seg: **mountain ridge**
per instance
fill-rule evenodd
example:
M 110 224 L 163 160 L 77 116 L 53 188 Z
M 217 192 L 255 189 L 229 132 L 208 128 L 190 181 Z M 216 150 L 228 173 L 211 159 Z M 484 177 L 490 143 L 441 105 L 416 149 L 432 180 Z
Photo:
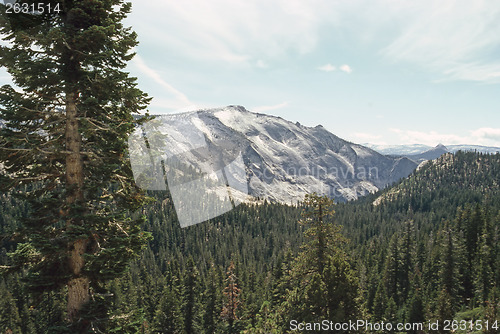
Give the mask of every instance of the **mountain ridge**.
M 327 195 L 341 201 L 352 200 L 378 190 L 409 175 L 417 167 L 416 163 L 405 157 L 394 158 L 385 156 L 369 148 L 345 140 L 330 132 L 322 126 L 309 127 L 274 116 L 249 111 L 242 106 L 233 105 L 221 108 L 203 109 L 180 114 L 158 115 L 162 131 L 168 135 L 166 146 L 172 147 L 176 154 L 182 154 L 186 162 L 202 170 L 204 169 L 195 153 L 182 152 L 189 142 L 203 136 L 207 146 L 219 152 L 233 151 L 233 155 L 241 152 L 245 166 L 249 192 L 251 196 L 284 203 L 293 203 L 302 200 L 305 194 L 313 192 Z M 182 130 L 175 129 L 180 123 Z
M 439 144 L 434 147 L 422 144 L 394 145 L 379 145 L 367 143 L 362 144 L 382 154 L 387 155 L 392 155 L 407 156 L 423 154 L 427 151 L 434 150 L 440 145 L 445 147 L 448 151 L 448 152 L 455 153 L 458 151 L 477 151 L 483 153 L 493 153 L 500 152 L 500 147 L 479 145 L 467 144 L 445 144 L 447 145 Z

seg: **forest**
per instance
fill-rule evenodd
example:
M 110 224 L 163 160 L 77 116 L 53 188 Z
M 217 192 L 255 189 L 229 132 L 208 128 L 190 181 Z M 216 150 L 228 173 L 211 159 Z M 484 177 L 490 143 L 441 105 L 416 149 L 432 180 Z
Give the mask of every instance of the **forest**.
M 498 249 L 500 214 L 500 195 L 497 190 L 500 179 L 500 155 L 458 152 L 454 155 L 449 154 L 427 164 L 408 178 L 383 191 L 354 202 L 334 204 L 327 198 L 311 195 L 298 207 L 269 203 L 258 205 L 241 205 L 229 213 L 205 223 L 181 229 L 167 193 L 150 193 L 154 200 L 145 211 L 147 218 L 143 228 L 152 235 L 147 246 L 121 277 L 106 283 L 107 292 L 93 296 L 107 306 L 106 329 L 111 333 L 291 333 L 290 319 L 306 323 L 326 319 L 336 322 L 361 319 L 375 323 L 427 323 L 435 320 L 466 321 L 468 328 L 457 332 L 497 333 L 495 323 L 499 317 L 500 253 Z M 0 287 L 0 323 L 4 332 L 8 327 L 15 333 L 53 333 L 53 327 L 64 322 L 64 292 L 29 295 L 21 272 L 3 278 Z M 11 235 L 22 218 L 29 215 L 29 208 L 10 195 L 2 195 L 0 222 L 2 236 Z M 0 260 L 6 265 L 16 245 L 4 237 Z M 491 327 L 487 331 L 485 327 L 487 320 Z
M 476 152 L 446 154 L 419 167 L 411 176 L 381 191 L 352 202 L 338 203 L 313 193 L 296 206 L 268 202 L 238 205 L 235 209 L 204 223 L 181 229 L 169 191 L 142 191 L 133 178 L 127 140 L 133 131 L 152 118 L 147 111 L 152 98 L 142 91 L 126 68 L 138 43 L 137 35 L 122 22 L 131 11 L 131 4 L 121 0 L 51 0 L 42 12 L 0 12 L 0 66 L 6 69 L 14 85 L 0 86 L 0 330 L 1 334 L 114 333 L 270 333 L 321 332 L 350 333 L 498 333 L 500 318 L 500 230 L 500 154 L 489 155 Z M 416 326 L 395 328 L 402 323 Z M 351 326 L 361 321 L 366 326 Z

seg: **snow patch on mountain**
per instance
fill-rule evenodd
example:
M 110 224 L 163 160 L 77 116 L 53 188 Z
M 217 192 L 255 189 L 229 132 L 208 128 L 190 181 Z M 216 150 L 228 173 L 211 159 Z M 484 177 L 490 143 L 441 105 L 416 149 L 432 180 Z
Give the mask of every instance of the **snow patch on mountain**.
M 201 110 L 182 114 L 157 116 L 158 128 L 165 134 L 164 145 L 175 155 L 182 156 L 183 162 L 197 170 L 209 172 L 214 169 L 213 152 L 218 152 L 228 156 L 234 156 L 241 154 L 245 167 L 249 194 L 255 198 L 266 199 L 286 203 L 295 203 L 302 200 L 307 193 L 316 192 L 342 201 L 355 199 L 378 190 L 408 175 L 416 168 L 417 164 L 405 158 L 393 158 L 382 155 L 372 149 L 346 141 L 329 132 L 322 126 L 308 127 L 276 117 L 251 112 L 240 106 L 230 106 L 222 108 Z M 208 151 L 192 149 L 192 142 L 197 147 L 207 146 Z M 240 200 L 249 200 L 243 195 L 239 194 Z
M 409 156 L 414 155 L 422 154 L 428 151 L 436 149 L 447 149 L 448 152 L 454 153 L 460 150 L 463 151 L 475 151 L 490 154 L 500 152 L 500 147 L 462 144 L 463 145 L 447 145 L 439 144 L 435 147 L 430 146 L 421 144 L 397 145 L 378 145 L 366 143 L 363 145 L 372 149 L 382 154 L 387 155 Z

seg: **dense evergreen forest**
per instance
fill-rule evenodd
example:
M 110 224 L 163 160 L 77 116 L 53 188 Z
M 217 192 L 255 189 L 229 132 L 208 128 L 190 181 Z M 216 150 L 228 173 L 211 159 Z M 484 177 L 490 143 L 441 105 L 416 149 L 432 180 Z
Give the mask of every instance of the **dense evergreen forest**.
M 144 193 L 133 179 L 128 140 L 137 127 L 151 119 L 146 110 L 151 99 L 125 69 L 138 43 L 136 33 L 122 23 L 131 10 L 131 4 L 123 0 L 53 1 L 37 6 L 20 5 L 16 11 L 0 11 L 0 66 L 9 72 L 13 85 L 0 86 L 0 334 L 29 333 L 65 334 L 88 333 L 261 333 L 320 332 L 353 333 L 396 332 L 386 324 L 416 324 L 422 327 L 400 328 L 400 332 L 416 333 L 425 332 L 498 332 L 500 263 L 498 246 L 500 214 L 500 155 L 465 153 L 449 154 L 427 164 L 399 184 L 355 202 L 334 204 L 333 200 L 310 193 L 298 207 L 273 203 L 245 204 L 211 221 L 181 229 L 168 191 Z
M 153 235 L 140 257 L 133 262 L 122 277 L 109 282 L 106 292 L 94 291 L 92 298 L 103 302 L 103 319 L 91 319 L 95 322 L 111 320 L 110 333 L 278 333 L 293 332 L 292 320 L 311 323 L 326 319 L 336 323 L 361 319 L 375 323 L 426 323 L 441 320 L 439 330 L 417 329 L 400 331 L 410 333 L 440 332 L 473 333 L 497 333 L 496 321 L 500 319 L 500 191 L 500 155 L 457 152 L 427 163 L 408 178 L 385 190 L 354 202 L 334 204 L 324 197 L 311 195 L 298 207 L 269 203 L 258 205 L 240 205 L 234 210 L 209 222 L 181 229 L 176 219 L 175 211 L 167 193 L 151 192 L 152 203 L 143 209 L 147 218 L 142 228 Z M 0 333 L 52 333 L 65 317 L 63 292 L 37 293 L 29 292 L 22 273 L 4 274 L 0 282 Z M 12 237 L 23 218 L 33 214 L 29 206 L 10 194 L 2 194 L 0 204 L 1 264 L 7 266 L 16 247 Z M 359 328 L 356 332 L 389 332 L 382 329 Z M 444 327 L 445 320 L 453 321 L 448 329 Z

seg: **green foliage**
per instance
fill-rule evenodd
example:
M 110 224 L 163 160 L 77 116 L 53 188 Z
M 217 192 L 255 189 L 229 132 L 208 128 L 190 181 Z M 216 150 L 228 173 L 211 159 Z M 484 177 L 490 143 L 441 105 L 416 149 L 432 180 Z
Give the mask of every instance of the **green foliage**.
M 67 294 L 67 309 L 58 320 L 52 318 L 52 333 L 61 331 L 85 332 L 98 330 L 94 327 L 107 316 L 102 303 L 92 296 L 96 291 L 100 293 L 106 281 L 119 276 L 124 272 L 130 259 L 139 254 L 149 238 L 139 227 L 145 222 L 142 217 L 133 213 L 144 205 L 144 194 L 135 185 L 127 155 L 127 139 L 139 121 L 132 116 L 146 108 L 149 98 L 137 87 L 136 80 L 123 70 L 133 56 L 132 48 L 137 45 L 136 34 L 122 25 L 122 21 L 130 11 L 132 5 L 120 0 L 97 0 L 93 1 L 50 1 L 51 5 L 60 4 L 60 11 L 45 11 L 42 15 L 8 14 L 2 10 L 0 32 L 5 43 L 0 48 L 0 66 L 5 67 L 17 88 L 5 85 L 0 88 L 0 116 L 5 126 L 0 129 L 0 150 L 2 206 L 22 200 L 21 210 L 2 216 L 2 233 L 11 233 L 10 240 L 17 243 L 6 271 L 26 270 L 23 279 L 35 298 L 43 298 L 42 293 Z M 13 249 L 15 245 L 6 243 L 8 248 Z
M 5 333 L 9 328 L 12 332 L 12 334 L 21 334 L 21 321 L 17 307 L 15 301 L 11 292 L 6 289 L 5 283 L 0 284 L 0 332 Z
M 344 248 L 346 240 L 340 233 L 340 226 L 334 225 L 331 219 L 333 212 L 333 202 L 327 198 L 314 194 L 306 196 L 304 203 L 305 207 L 302 223 L 309 228 L 304 232 L 308 241 L 302 246 L 302 250 L 292 265 L 289 276 L 283 279 L 290 282 L 291 289 L 287 291 L 284 303 L 285 318 L 298 320 L 311 322 L 327 319 L 336 322 L 345 321 L 356 318 L 359 313 L 358 296 L 358 285 L 355 272 L 352 268 Z
M 235 265 L 233 261 L 231 261 L 226 274 L 225 287 L 223 291 L 224 295 L 224 299 L 223 306 L 221 314 L 222 319 L 227 325 L 226 329 L 228 333 L 235 333 L 239 332 L 240 322 L 239 323 L 240 317 L 239 315 L 241 307 L 241 290 L 238 286 L 238 279 L 236 275 Z
M 156 236 L 123 277 L 106 284 L 103 291 L 95 291 L 109 306 L 110 330 L 134 333 L 187 333 L 185 326 L 191 324 L 197 333 L 225 333 L 229 331 L 228 321 L 220 317 L 226 303 L 227 271 L 232 259 L 241 303 L 237 313 L 238 320 L 232 331 L 251 333 L 284 333 L 289 329 L 289 321 L 295 317 L 303 321 L 313 321 L 322 318 L 336 321 L 352 317 L 374 321 L 423 322 L 439 319 L 456 320 L 492 320 L 499 317 L 500 255 L 498 250 L 500 213 L 499 194 L 488 185 L 498 174 L 481 177 L 481 173 L 499 173 L 500 157 L 460 153 L 452 159 L 448 158 L 431 163 L 398 185 L 356 202 L 335 205 L 335 216 L 328 200 L 309 196 L 308 206 L 292 207 L 269 203 L 261 205 L 240 205 L 234 210 L 209 222 L 181 229 L 175 218 L 175 212 L 168 193 L 150 194 L 157 200 L 144 211 L 147 217 L 142 228 Z M 16 302 L 19 317 L 31 321 L 32 333 L 43 333 L 49 324 L 57 323 L 64 312 L 62 294 L 54 294 L 37 301 L 19 288 L 25 284 L 10 278 L 0 292 L 9 291 Z M 11 195 L 3 195 L 1 219 L 8 220 L 30 213 L 13 204 Z M 418 199 L 432 197 L 443 206 L 436 206 L 432 200 L 426 209 L 408 206 L 412 200 L 405 196 L 390 198 L 395 188 Z M 470 174 L 476 176 L 457 188 L 443 169 L 456 172 L 458 181 Z M 17 245 L 4 238 L 0 258 L 13 248 Z M 373 205 L 374 200 L 382 196 L 388 196 L 381 204 Z M 481 161 L 481 172 L 477 174 L 477 160 Z M 319 220 L 319 203 L 323 217 Z M 441 188 L 451 192 L 441 194 Z M 22 326 L 22 332 L 31 333 Z

